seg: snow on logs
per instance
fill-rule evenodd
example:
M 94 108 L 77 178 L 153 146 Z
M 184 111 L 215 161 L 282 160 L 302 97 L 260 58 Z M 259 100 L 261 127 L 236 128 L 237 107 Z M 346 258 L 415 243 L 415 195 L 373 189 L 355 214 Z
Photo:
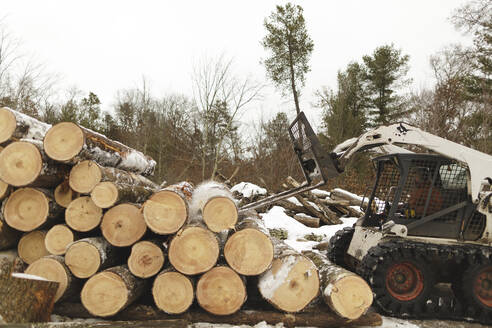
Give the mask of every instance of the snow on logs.
M 0 144 L 4 143 L 10 140 L 29 139 L 42 141 L 47 132 L 52 126 L 29 116 L 9 108 L 4 107 L 0 109 Z
M 153 298 L 157 307 L 161 310 L 168 314 L 180 314 L 188 310 L 192 304 L 194 299 L 194 284 L 191 278 L 178 272 L 172 268 L 167 268 L 158 274 L 153 283 L 152 292 Z
M 152 175 L 154 171 L 156 163 L 153 159 L 136 150 L 116 141 L 110 139 L 105 136 L 70 122 L 62 122 L 51 127 L 44 138 L 44 147 L 47 155 L 51 158 L 57 161 L 68 163 L 73 165 L 85 160 L 92 160 L 103 166 L 112 167 L 145 175 Z

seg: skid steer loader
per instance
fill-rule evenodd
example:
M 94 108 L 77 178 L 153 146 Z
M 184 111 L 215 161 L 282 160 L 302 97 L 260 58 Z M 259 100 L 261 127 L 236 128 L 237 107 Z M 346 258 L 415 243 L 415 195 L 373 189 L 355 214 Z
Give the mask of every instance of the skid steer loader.
M 306 180 L 300 187 L 284 192 L 245 206 L 241 210 L 255 208 L 324 185 L 328 180 L 341 174 L 355 153 L 379 147 L 385 148 L 386 154 L 373 159 L 376 175 L 374 185 L 364 204 L 365 215 L 351 228 L 346 228 L 336 233 L 330 240 L 329 258 L 335 263 L 354 270 L 367 280 L 375 295 L 375 305 L 387 314 L 404 317 L 463 319 L 467 318 L 488 324 L 492 322 L 492 156 L 436 136 L 404 123 L 379 127 L 340 144 L 330 153 L 323 151 L 317 138 L 305 116 L 302 112 L 290 126 L 289 133 Z M 453 293 L 443 294 L 436 292 L 438 285 L 451 285 Z M 417 146 L 426 153 L 416 153 L 398 147 L 402 145 Z

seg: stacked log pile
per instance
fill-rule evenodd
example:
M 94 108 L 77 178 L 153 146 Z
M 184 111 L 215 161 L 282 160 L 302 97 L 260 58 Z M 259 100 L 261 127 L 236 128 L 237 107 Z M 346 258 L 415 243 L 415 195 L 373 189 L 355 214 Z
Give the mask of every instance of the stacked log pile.
M 223 183 L 205 182 L 195 187 L 187 182 L 161 187 L 150 180 L 156 162 L 140 152 L 73 123 L 65 122 L 50 126 L 12 110 L 3 107 L 0 111 L 0 172 L 0 250 L 17 248 L 18 256 L 26 265 L 25 273 L 57 282 L 56 291 L 51 297 L 58 304 L 69 301 L 80 301 L 89 314 L 99 317 L 113 317 L 146 295 L 151 295 L 158 309 L 169 315 L 184 314 L 195 303 L 212 315 L 229 316 L 240 310 L 247 300 L 248 282 L 253 281 L 262 298 L 281 311 L 292 313 L 300 312 L 320 299 L 329 299 L 325 308 L 343 319 L 357 319 L 371 305 L 366 301 L 353 303 L 360 310 L 354 316 L 350 302 L 337 302 L 325 295 L 325 279 L 323 273 L 335 265 L 315 257 L 301 254 L 271 236 L 256 212 L 238 214 L 238 201 Z M 301 198 L 323 216 L 322 222 L 335 222 L 332 207 L 313 193 Z M 346 283 L 337 285 L 339 299 L 349 299 L 343 296 Z M 371 290 L 364 290 L 361 297 L 372 297 Z M 347 293 L 355 294 L 348 286 Z

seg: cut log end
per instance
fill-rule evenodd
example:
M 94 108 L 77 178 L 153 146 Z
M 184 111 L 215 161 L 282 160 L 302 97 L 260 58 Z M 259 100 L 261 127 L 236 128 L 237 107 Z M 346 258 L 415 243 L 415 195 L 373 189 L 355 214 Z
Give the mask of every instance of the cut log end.
M 96 247 L 87 242 L 80 241 L 70 246 L 66 252 L 65 257 L 65 262 L 68 267 L 74 276 L 84 279 L 93 276 L 99 269 L 101 264 L 100 255 Z
M 97 184 L 101 181 L 102 177 L 101 169 L 95 162 L 86 160 L 81 162 L 72 168 L 70 172 L 69 181 L 70 187 L 75 191 L 81 193 L 87 194 L 91 192 Z
M 83 305 L 91 314 L 103 317 L 110 316 L 115 314 L 124 307 L 128 300 L 128 293 L 126 284 L 120 276 L 112 272 L 105 271 L 97 274 L 90 278 L 83 287 L 81 294 L 81 300 Z
M 47 155 L 51 158 L 58 161 L 66 161 L 71 159 L 77 155 L 82 150 L 84 143 L 84 133 L 76 124 L 69 122 L 62 122 L 51 127 L 46 134 L 44 141 L 44 149 Z
M 238 211 L 236 206 L 233 200 L 229 198 L 225 197 L 214 197 L 207 202 L 204 206 L 202 212 L 203 220 L 211 231 L 218 232 L 225 230 L 234 228 L 238 218 Z
M 108 208 L 114 205 L 118 199 L 118 190 L 114 183 L 108 181 L 106 182 L 101 182 L 97 184 L 91 192 L 91 197 L 93 201 L 98 207 L 103 208 Z
M 204 228 L 200 227 L 190 226 L 179 231 L 171 241 L 168 253 L 169 259 L 174 268 L 182 273 L 190 275 L 200 274 L 209 270 L 216 264 L 219 254 L 219 245 L 216 236 L 211 232 Z
M 196 293 L 198 303 L 202 308 L 211 313 L 217 315 L 227 315 L 232 314 L 239 310 L 245 301 L 246 299 L 246 289 L 243 281 L 239 275 L 230 268 L 220 266 L 212 269 L 203 275 L 198 282 Z
M 0 143 L 2 143 L 9 140 L 12 136 L 16 128 L 16 119 L 14 114 L 9 110 L 5 108 L 0 108 Z
M 85 197 L 80 197 L 72 201 L 67 208 L 65 214 L 66 223 L 73 229 L 77 231 L 86 232 L 91 230 L 97 227 L 101 221 L 102 215 L 102 209 L 96 206 L 90 197 L 84 196 Z
M 224 248 L 224 255 L 228 264 L 238 273 L 249 276 L 252 275 L 259 275 L 268 269 L 273 259 L 273 245 L 269 237 L 263 233 L 255 229 L 244 229 L 233 234 L 227 241 Z
M 160 234 L 170 234 L 175 233 L 183 226 L 187 219 L 188 215 L 188 209 L 185 200 L 175 192 L 167 190 L 163 190 L 154 194 L 147 200 L 143 206 L 143 214 L 148 227 L 154 232 Z
M 66 251 L 67 246 L 74 241 L 74 235 L 70 228 L 63 224 L 53 226 L 46 235 L 45 242 L 45 246 L 49 253 L 56 255 L 64 255 Z
M 174 272 L 165 272 L 158 275 L 155 280 L 152 290 L 152 294 L 157 307 L 168 314 L 179 314 L 185 312 L 190 307 L 193 302 L 194 296 L 194 292 L 193 285 L 189 278 L 178 272 Z
M 335 308 L 338 315 L 348 319 L 356 319 L 363 315 L 372 303 L 373 299 L 372 291 L 368 284 L 360 277 L 355 275 L 351 275 L 338 280 L 335 284 L 327 287 L 327 289 L 331 289 L 323 291 L 324 296 L 329 296 L 333 307 Z
M 45 246 L 46 231 L 34 231 L 24 235 L 20 240 L 17 247 L 19 256 L 22 260 L 28 264 L 30 264 L 43 257 L 49 255 L 49 253 Z
M 131 253 L 128 259 L 128 266 L 131 272 L 136 276 L 142 278 L 148 278 L 153 276 L 157 274 L 161 269 L 164 264 L 165 259 L 162 251 L 160 247 L 153 243 L 149 241 L 142 241 L 133 245 L 132 248 Z
M 78 193 L 73 191 L 70 187 L 68 181 L 65 181 L 59 185 L 55 188 L 54 195 L 55 200 L 57 204 L 65 208 L 69 207 L 68 206 L 72 201 L 74 199 L 78 197 Z
M 9 226 L 18 230 L 26 232 L 34 230 L 43 224 L 47 219 L 49 212 L 49 201 L 43 192 L 32 188 L 21 188 L 12 193 L 5 204 L 4 215 L 6 221 Z
M 28 142 L 14 142 L 10 144 L 0 152 L 0 179 L 9 184 L 18 187 L 29 185 L 35 181 L 39 175 L 41 171 L 43 163 L 41 155 L 38 149 L 32 144 Z
M 130 204 L 121 204 L 112 208 L 104 214 L 101 224 L 101 230 L 103 235 L 109 243 L 115 246 L 120 247 L 130 246 L 142 238 L 146 231 L 147 226 L 146 225 L 142 214 L 140 210 L 137 206 Z
M 42 277 L 48 280 L 58 282 L 59 284 L 57 291 L 55 295 L 55 302 L 59 300 L 63 295 L 68 285 L 68 280 L 69 278 L 63 264 L 62 264 L 54 259 L 47 257 L 36 260 L 31 264 L 30 264 L 26 270 L 25 273 Z
M 8 193 L 10 188 L 9 189 L 9 184 L 6 183 L 0 180 L 0 200 L 4 198 L 5 198 Z

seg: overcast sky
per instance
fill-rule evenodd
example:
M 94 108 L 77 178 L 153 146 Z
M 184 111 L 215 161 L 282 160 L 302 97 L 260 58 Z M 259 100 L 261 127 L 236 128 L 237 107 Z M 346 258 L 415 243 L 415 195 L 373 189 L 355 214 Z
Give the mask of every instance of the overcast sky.
M 266 54 L 260 43 L 265 33 L 262 21 L 274 10 L 276 4 L 283 4 L 287 1 L 233 1 L 229 0 L 215 1 L 132 1 L 2 0 L 0 4 L 0 16 L 6 16 L 5 21 L 11 32 L 22 40 L 24 50 L 34 55 L 37 60 L 45 63 L 48 71 L 62 74 L 61 87 L 75 85 L 85 92 L 92 91 L 98 95 L 105 110 L 109 110 L 114 102 L 116 90 L 138 86 L 144 75 L 149 81 L 154 95 L 158 96 L 173 93 L 192 95 L 191 72 L 194 64 L 203 56 L 216 57 L 223 53 L 234 59 L 234 66 L 239 75 L 245 76 L 249 74 L 261 82 L 267 82 L 264 68 L 258 63 Z M 311 104 L 314 100 L 313 92 L 323 86 L 336 87 L 336 72 L 352 61 L 360 61 L 363 55 L 370 54 L 380 45 L 392 43 L 410 57 L 410 75 L 414 80 L 413 89 L 432 84 L 432 76 L 429 66 L 429 57 L 447 44 L 470 41 L 457 32 L 448 19 L 454 9 L 466 2 L 461 0 L 358 0 L 332 0 L 316 1 L 293 1 L 302 6 L 309 33 L 314 42 L 314 49 L 310 63 L 312 71 L 307 75 L 306 87 L 302 91 L 301 106 L 316 123 L 318 117 Z M 281 110 L 293 112 L 293 105 L 279 97 L 279 92 L 270 87 L 265 90 L 265 99 L 251 107 L 247 117 L 269 117 Z

